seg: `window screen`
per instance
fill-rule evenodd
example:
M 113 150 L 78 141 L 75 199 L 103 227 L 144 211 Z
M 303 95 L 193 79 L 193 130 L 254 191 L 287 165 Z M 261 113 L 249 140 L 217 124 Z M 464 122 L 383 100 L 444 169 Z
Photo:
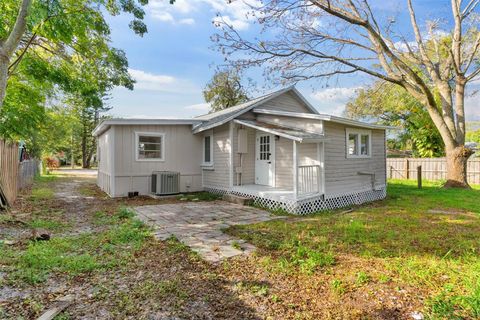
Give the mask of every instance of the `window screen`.
M 349 134 L 348 143 L 348 154 L 351 155 L 357 155 L 357 147 L 358 135 L 356 134 Z
M 162 150 L 163 136 L 145 136 L 139 135 L 138 140 L 138 159 L 163 159 Z
M 360 149 L 361 153 L 359 154 L 364 155 L 369 155 L 369 135 L 361 135 L 361 145 Z
M 211 161 L 211 136 L 205 136 L 204 139 L 204 163 L 210 163 Z

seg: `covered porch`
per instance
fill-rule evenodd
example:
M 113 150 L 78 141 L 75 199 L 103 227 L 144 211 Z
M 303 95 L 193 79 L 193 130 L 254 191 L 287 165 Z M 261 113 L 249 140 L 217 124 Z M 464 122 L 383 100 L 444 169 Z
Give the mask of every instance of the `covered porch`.
M 324 193 L 324 144 L 326 140 L 323 134 L 310 132 L 252 120 L 234 120 L 238 130 L 238 138 L 233 142 L 237 144 L 238 159 L 234 160 L 235 167 L 234 171 L 235 175 L 231 192 L 236 194 L 258 198 L 262 198 L 281 203 L 295 203 L 303 200 L 322 197 Z

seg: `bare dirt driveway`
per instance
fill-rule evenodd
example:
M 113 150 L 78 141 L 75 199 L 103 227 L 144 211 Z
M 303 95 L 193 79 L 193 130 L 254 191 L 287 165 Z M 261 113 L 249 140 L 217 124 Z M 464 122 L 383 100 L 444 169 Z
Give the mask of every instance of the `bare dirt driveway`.
M 54 304 L 57 299 L 72 294 L 76 300 L 62 315 L 63 319 L 257 319 L 256 311 L 245 304 L 234 290 L 231 282 L 218 275 L 217 268 L 205 262 L 181 243 L 173 239 L 159 241 L 150 236 L 151 231 L 136 221 L 128 207 L 134 207 L 179 202 L 175 198 L 162 201 L 147 198 L 123 199 L 110 199 L 95 186 L 95 171 L 61 170 L 51 176 L 43 177 L 36 182 L 32 189 L 24 190 L 11 212 L 3 215 L 0 221 L 0 251 L 0 279 L 2 286 L 0 290 L 0 319 L 34 319 Z M 32 231 L 40 229 L 52 235 L 49 241 L 31 242 Z

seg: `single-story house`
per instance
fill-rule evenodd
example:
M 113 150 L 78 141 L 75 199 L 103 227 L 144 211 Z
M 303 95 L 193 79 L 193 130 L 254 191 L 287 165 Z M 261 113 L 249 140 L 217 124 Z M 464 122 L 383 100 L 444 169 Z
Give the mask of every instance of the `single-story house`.
M 112 197 L 122 197 L 131 192 L 142 194 L 160 194 L 208 191 L 220 194 L 232 194 L 251 198 L 259 205 L 275 209 L 281 208 L 293 213 L 302 214 L 383 199 L 386 195 L 386 127 L 319 113 L 293 86 L 257 98 L 224 110 L 189 119 L 108 119 L 99 124 L 93 133 L 98 139 L 98 186 Z

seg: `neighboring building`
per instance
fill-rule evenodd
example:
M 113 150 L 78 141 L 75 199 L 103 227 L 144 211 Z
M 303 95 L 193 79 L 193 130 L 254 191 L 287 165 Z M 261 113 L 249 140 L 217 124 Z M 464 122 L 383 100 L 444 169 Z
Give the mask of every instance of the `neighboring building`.
M 229 193 L 253 198 L 257 204 L 273 209 L 282 208 L 290 212 L 303 214 L 381 199 L 386 196 L 386 150 L 385 127 L 318 113 L 293 86 L 224 110 L 190 119 L 114 119 L 103 121 L 93 132 L 98 138 L 98 155 L 99 159 L 98 186 L 112 197 L 124 197 L 130 192 L 149 195 L 154 187 L 159 194 L 164 186 L 158 182 L 174 181 L 173 190 L 180 192 L 208 191 L 222 194 Z M 153 171 L 172 171 L 166 180 L 157 175 L 152 176 Z

